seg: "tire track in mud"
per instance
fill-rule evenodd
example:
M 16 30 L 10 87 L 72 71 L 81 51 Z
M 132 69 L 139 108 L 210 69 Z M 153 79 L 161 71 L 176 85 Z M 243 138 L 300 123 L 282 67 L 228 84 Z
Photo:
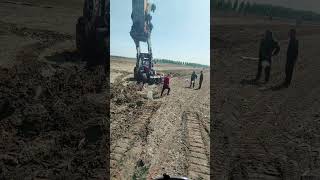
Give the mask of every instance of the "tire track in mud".
M 0 1 L 0 3 L 5 4 L 10 4 L 20 6 L 36 7 L 50 9 L 54 7 L 51 6 L 44 6 L 36 5 L 32 3 L 23 2 L 7 1 Z
M 6 34 L 13 34 L 21 37 L 25 37 L 33 39 L 39 41 L 34 43 L 27 45 L 19 50 L 16 56 L 17 61 L 18 60 L 22 60 L 23 61 L 27 59 L 30 60 L 36 60 L 39 56 L 42 51 L 53 46 L 58 43 L 61 42 L 74 39 L 73 38 L 73 36 L 69 34 L 64 34 L 59 32 L 42 29 L 35 29 L 26 27 L 22 27 L 16 24 L 4 22 L 5 21 L 0 21 L 0 30 L 1 30 Z
M 196 112 L 186 111 L 182 113 L 182 118 L 185 128 L 184 126 L 186 134 L 186 140 L 189 147 L 189 152 L 187 156 L 187 157 L 189 161 L 188 172 L 188 176 L 192 179 L 210 179 L 210 170 L 208 158 L 208 154 L 205 143 L 204 136 L 202 129 L 203 128 L 198 115 Z
M 153 115 L 158 109 L 157 104 L 152 104 L 154 105 L 144 107 L 144 110 L 140 116 L 131 119 L 131 122 L 135 122 L 131 126 L 129 130 L 120 138 L 114 141 L 111 146 L 113 146 L 111 149 L 110 157 L 111 173 L 111 177 L 117 179 L 121 179 L 126 178 L 125 174 L 121 171 L 129 171 L 134 172 L 136 168 L 135 164 L 131 163 L 133 162 L 135 163 L 143 159 L 144 150 L 143 146 L 147 143 L 147 137 L 149 133 L 148 127 L 151 119 Z M 140 148 L 138 149 L 132 150 L 135 148 Z
M 33 39 L 37 39 L 42 41 L 51 42 L 55 42 L 59 41 L 70 40 L 74 38 L 74 35 L 61 33 L 60 32 L 42 29 L 37 29 L 25 27 L 21 27 L 21 25 L 17 25 L 17 24 L 0 21 L 0 29 L 1 29 L 7 32 L 12 33 L 19 36 L 25 37 L 29 37 Z

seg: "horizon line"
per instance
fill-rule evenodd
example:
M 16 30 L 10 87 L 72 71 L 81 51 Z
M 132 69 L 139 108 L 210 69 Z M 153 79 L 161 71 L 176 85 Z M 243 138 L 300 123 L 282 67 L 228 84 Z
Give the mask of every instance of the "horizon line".
M 122 55 L 118 55 L 112 54 L 110 52 L 110 58 L 111 56 L 116 57 L 120 57 L 132 59 L 136 59 L 136 57 L 131 57 Z M 185 62 L 192 63 L 202 65 L 210 66 L 210 64 L 206 64 L 198 63 L 187 61 L 183 61 L 181 62 Z M 177 61 L 179 60 L 169 59 L 156 57 L 153 59 L 163 59 L 175 61 Z

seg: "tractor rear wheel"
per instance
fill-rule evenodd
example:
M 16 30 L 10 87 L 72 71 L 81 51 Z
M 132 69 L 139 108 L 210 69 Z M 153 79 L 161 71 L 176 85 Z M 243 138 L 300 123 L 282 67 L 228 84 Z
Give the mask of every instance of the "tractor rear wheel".
M 138 68 L 136 67 L 134 67 L 134 79 L 137 80 L 139 76 L 138 74 L 139 72 L 138 73 Z
M 154 78 L 149 78 L 148 81 L 149 81 L 149 85 L 151 85 L 155 84 L 155 82 Z

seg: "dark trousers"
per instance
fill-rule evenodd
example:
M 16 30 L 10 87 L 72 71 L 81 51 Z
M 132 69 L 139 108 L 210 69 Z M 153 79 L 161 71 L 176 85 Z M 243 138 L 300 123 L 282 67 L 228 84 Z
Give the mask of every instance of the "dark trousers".
M 204 80 L 200 80 L 199 83 L 199 88 L 197 89 L 201 89 L 202 81 Z
M 167 95 L 169 95 L 170 89 L 171 88 L 167 86 L 163 86 L 161 94 L 162 97 L 164 91 L 167 89 L 168 89 Z
M 292 60 L 287 60 L 286 67 L 285 71 L 286 71 L 285 85 L 289 86 L 291 82 L 294 69 L 295 62 Z
M 264 72 L 265 70 L 265 82 L 268 82 L 270 77 L 271 67 L 271 63 L 269 60 L 270 66 L 266 67 L 265 66 Z M 260 79 L 263 67 L 262 66 L 262 61 L 260 61 L 258 65 L 258 71 L 256 76 L 256 80 L 259 80 Z

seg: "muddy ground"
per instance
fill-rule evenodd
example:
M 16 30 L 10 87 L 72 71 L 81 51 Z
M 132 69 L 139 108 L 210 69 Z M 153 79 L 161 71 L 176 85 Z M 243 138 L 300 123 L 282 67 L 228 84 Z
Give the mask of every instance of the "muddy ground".
M 302 25 L 297 28 L 297 36 L 300 42 L 300 55 L 296 65 L 291 87 L 274 91 L 270 90 L 270 87 L 279 85 L 285 79 L 285 71 L 286 50 L 288 42 L 288 30 L 295 25 L 287 22 L 270 22 L 263 20 L 256 20 L 260 23 L 251 23 L 244 18 L 242 20 L 234 19 L 236 23 L 232 24 L 232 17 L 226 20 L 227 24 L 223 24 L 223 17 L 216 17 L 213 21 L 211 34 L 212 38 L 214 63 L 213 67 L 212 96 L 211 104 L 213 116 L 211 126 L 213 135 L 211 145 L 211 163 L 213 168 L 212 173 L 214 179 L 282 179 L 293 180 L 305 176 L 320 172 L 320 138 L 319 130 L 320 120 L 319 97 L 320 89 L 319 82 L 320 64 L 318 60 L 319 54 L 318 46 L 320 39 L 320 26 Z M 281 50 L 280 55 L 272 60 L 271 81 L 263 88 L 253 85 L 247 85 L 239 83 L 244 79 L 254 79 L 257 71 L 257 61 L 240 59 L 241 56 L 248 56 L 257 57 L 259 41 L 266 29 L 272 30 L 276 39 L 280 42 Z
M 107 170 L 106 143 L 107 125 L 107 98 L 106 90 L 107 82 L 101 66 L 91 70 L 85 69 L 85 64 L 76 51 L 75 44 L 75 29 L 76 21 L 82 12 L 82 1 L 67 2 L 63 1 L 38 1 L 34 0 L 24 1 L 0 1 L 0 46 L 0 163 L 0 179 L 107 179 Z
M 151 179 L 160 176 L 164 173 L 175 176 L 185 176 L 194 179 L 209 179 L 209 138 L 210 106 L 209 102 L 210 96 L 210 74 L 208 69 L 204 70 L 204 81 L 201 89 L 197 91 L 198 83 L 194 89 L 186 87 L 189 85 L 185 80 L 190 78 L 191 73 L 193 69 L 182 66 L 163 64 L 155 65 L 159 72 L 173 72 L 173 77 L 171 83 L 171 91 L 168 97 L 165 90 L 164 96 L 160 97 L 161 86 L 151 85 L 142 91 L 138 91 L 136 82 L 132 81 L 132 71 L 136 62 L 130 59 L 115 57 L 111 57 L 111 93 L 111 129 L 111 179 Z M 147 98 L 148 91 L 153 91 L 153 101 Z M 201 69 L 195 69 L 198 74 Z

